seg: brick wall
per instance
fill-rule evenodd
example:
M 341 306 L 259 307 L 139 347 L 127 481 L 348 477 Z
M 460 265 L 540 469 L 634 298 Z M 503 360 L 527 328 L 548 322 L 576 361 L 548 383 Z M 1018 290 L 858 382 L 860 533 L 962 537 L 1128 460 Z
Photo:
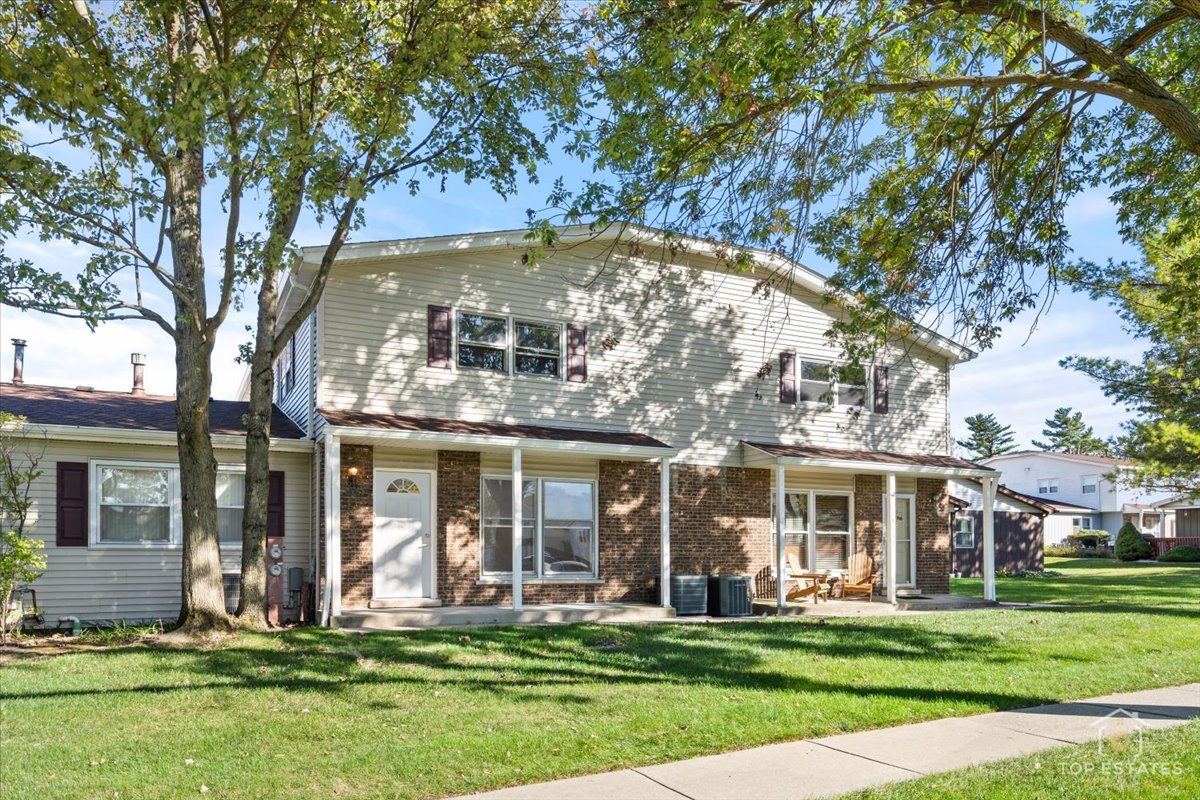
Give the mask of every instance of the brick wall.
M 748 575 L 755 579 L 755 594 L 769 594 L 772 551 L 770 512 L 771 470 L 728 467 L 723 468 L 678 464 L 673 466 L 671 512 L 671 571 L 675 574 L 707 574 L 717 571 L 725 575 Z
M 866 553 L 871 557 L 878 576 L 875 584 L 878 592 L 884 592 L 883 558 L 883 499 L 884 485 L 882 476 L 874 475 L 854 475 L 854 495 L 856 551 Z
M 951 569 L 951 544 L 947 485 L 946 480 L 918 479 L 916 486 L 916 516 L 917 564 L 916 577 L 917 587 L 922 593 L 945 593 L 949 591 L 949 576 Z
M 373 587 L 373 560 L 372 541 L 373 519 L 373 448 L 368 446 L 341 444 L 340 506 L 341 523 L 342 601 L 343 608 L 365 608 L 371 600 Z M 346 471 L 352 467 L 358 467 L 357 490 L 351 490 Z

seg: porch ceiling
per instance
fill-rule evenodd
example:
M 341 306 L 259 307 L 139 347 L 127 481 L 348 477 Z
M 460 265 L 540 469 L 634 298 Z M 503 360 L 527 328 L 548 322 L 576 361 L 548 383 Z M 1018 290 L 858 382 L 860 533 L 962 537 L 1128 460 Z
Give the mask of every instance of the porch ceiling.
M 981 465 L 951 456 L 916 454 L 903 454 L 885 451 L 841 449 L 837 448 L 764 442 L 743 441 L 743 461 L 746 466 L 780 466 L 864 473 L 892 473 L 951 478 L 960 477 L 990 477 L 1000 475 L 997 471 Z

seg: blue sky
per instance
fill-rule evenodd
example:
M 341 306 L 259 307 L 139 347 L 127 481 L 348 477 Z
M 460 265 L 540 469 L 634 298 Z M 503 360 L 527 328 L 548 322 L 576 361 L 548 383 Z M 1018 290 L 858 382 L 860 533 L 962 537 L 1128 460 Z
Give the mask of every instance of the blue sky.
M 1043 422 L 1059 405 L 1079 409 L 1102 437 L 1117 433 L 1125 412 L 1111 404 L 1087 378 L 1057 366 L 1062 357 L 1078 354 L 1139 358 L 1143 347 L 1124 333 L 1114 309 L 1080 295 L 1064 293 L 1037 319 L 1028 314 L 1007 328 L 998 345 L 974 361 L 955 368 L 951 380 L 953 433 L 963 437 L 962 417 L 977 412 L 991 412 L 1014 427 L 1020 446 L 1040 437 Z M 12 349 L 7 340 L 14 337 L 27 339 L 26 382 L 126 390 L 130 382 L 129 353 L 147 353 L 147 391 L 170 395 L 174 384 L 172 341 L 152 324 L 139 322 L 108 323 L 92 334 L 83 323 L 0 307 L 0 375 L 11 376 Z M 541 208 L 553 177 L 563 171 L 578 176 L 578 164 L 562 163 L 542 168 L 543 183 L 524 186 L 519 194 L 505 202 L 483 185 L 467 186 L 451 181 L 445 194 L 433 189 L 415 198 L 399 185 L 372 197 L 367 204 L 367 225 L 352 237 L 360 241 L 523 227 L 528 207 Z M 1117 234 L 1113 209 L 1102 191 L 1082 195 L 1072 204 L 1067 221 L 1076 255 L 1098 261 L 1136 257 L 1135 250 L 1123 244 Z M 233 313 L 220 333 L 215 354 L 213 396 L 233 398 L 244 370 L 234 361 L 239 343 L 249 340 L 244 327 L 253 321 L 251 309 Z M 66 272 L 86 258 L 86 251 L 62 242 L 42 242 L 33 237 L 5 243 L 11 257 L 24 256 Z M 324 243 L 319 227 L 310 219 L 300 223 L 295 240 L 302 245 Z M 209 215 L 208 257 L 216 262 L 220 232 Z M 816 260 L 808 265 L 826 273 L 831 266 Z

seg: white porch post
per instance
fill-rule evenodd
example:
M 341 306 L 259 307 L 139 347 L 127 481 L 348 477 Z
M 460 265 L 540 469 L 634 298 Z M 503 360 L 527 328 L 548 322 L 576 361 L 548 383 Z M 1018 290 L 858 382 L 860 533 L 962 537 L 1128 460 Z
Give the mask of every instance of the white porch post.
M 784 520 L 785 510 L 785 468 L 781 463 L 777 462 L 775 470 L 775 526 L 776 548 L 776 563 L 775 567 L 777 587 L 777 607 L 781 609 L 786 606 L 786 591 L 784 575 L 785 565 L 785 524 Z
M 517 446 L 512 453 L 512 604 L 513 610 L 519 612 L 522 608 L 523 554 L 522 550 L 523 528 L 523 493 L 522 450 Z
M 661 457 L 660 462 L 660 603 L 663 608 L 669 608 L 671 604 L 670 579 L 671 560 L 670 547 L 670 457 Z
M 328 616 L 339 616 L 341 612 L 341 568 L 340 545 L 340 494 L 341 480 L 340 457 L 340 442 L 336 434 L 329 433 L 325 438 L 325 487 L 326 563 L 326 589 L 329 613 L 325 621 L 328 622 Z
M 988 601 L 996 601 L 995 572 L 994 510 L 997 478 L 991 476 L 982 478 L 982 508 L 981 512 L 983 532 L 983 573 L 984 599 Z
M 886 586 L 888 602 L 894 605 L 897 601 L 897 538 L 896 523 L 897 509 L 896 486 L 896 472 L 887 472 L 886 477 L 886 493 L 884 514 L 887 534 L 887 546 L 885 559 L 886 567 Z

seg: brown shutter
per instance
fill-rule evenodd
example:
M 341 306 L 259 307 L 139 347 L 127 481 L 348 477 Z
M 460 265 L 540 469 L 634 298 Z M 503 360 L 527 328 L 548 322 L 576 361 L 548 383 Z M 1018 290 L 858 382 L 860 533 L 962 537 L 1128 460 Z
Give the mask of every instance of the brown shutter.
M 784 351 L 779 354 L 779 402 L 793 404 L 797 403 L 796 360 L 794 353 Z
M 60 462 L 57 465 L 57 482 L 56 547 L 86 547 L 88 543 L 88 463 Z
M 427 348 L 427 366 L 447 369 L 451 368 L 452 354 L 452 338 L 451 307 L 428 305 L 427 330 L 428 339 Z
M 888 367 L 878 365 L 874 367 L 874 400 L 873 407 L 875 413 L 888 413 L 889 407 Z
M 267 536 L 284 536 L 284 473 L 280 471 L 270 471 L 269 478 L 267 509 Z
M 587 326 L 572 323 L 567 325 L 567 347 L 566 380 L 570 382 L 585 382 L 587 378 Z

